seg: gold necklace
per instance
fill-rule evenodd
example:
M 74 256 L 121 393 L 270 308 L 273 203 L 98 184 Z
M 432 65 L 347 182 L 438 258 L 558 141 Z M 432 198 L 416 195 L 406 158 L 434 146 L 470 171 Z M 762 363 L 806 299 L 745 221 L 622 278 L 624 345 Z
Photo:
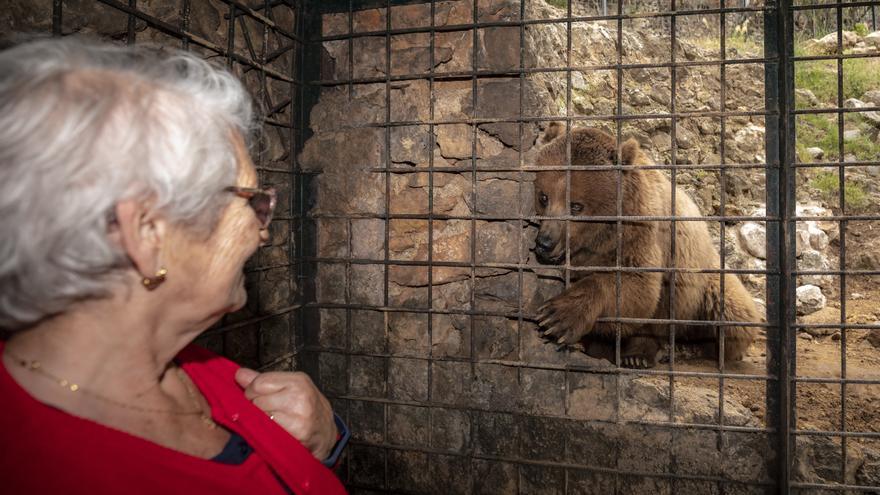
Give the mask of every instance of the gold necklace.
M 211 429 L 216 429 L 217 427 L 210 414 L 205 412 L 201 407 L 194 391 L 190 386 L 189 379 L 185 372 L 178 365 L 176 369 L 179 377 L 183 383 L 187 393 L 192 403 L 198 408 L 201 420 Z
M 181 368 L 177 367 L 177 371 L 191 401 L 196 407 L 196 411 L 183 411 L 167 409 L 146 408 L 125 403 L 105 396 L 84 388 L 78 384 L 66 379 L 57 376 L 43 368 L 39 360 L 26 360 L 14 354 L 7 348 L 4 352 L 12 358 L 15 363 L 29 371 L 49 379 L 69 392 L 78 393 L 117 407 L 142 413 L 161 414 L 184 416 L 199 415 L 201 420 L 214 429 L 216 425 L 208 414 L 202 409 Z

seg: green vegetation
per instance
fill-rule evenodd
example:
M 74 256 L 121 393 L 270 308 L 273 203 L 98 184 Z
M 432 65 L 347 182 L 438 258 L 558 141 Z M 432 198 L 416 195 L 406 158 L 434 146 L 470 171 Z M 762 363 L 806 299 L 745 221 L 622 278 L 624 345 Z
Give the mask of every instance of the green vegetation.
M 839 159 L 839 146 L 838 123 L 836 114 L 805 114 L 797 116 L 796 139 L 796 148 L 799 161 L 808 163 L 812 161 L 806 152 L 806 148 L 819 147 L 825 152 L 824 160 L 831 161 Z M 844 142 L 844 152 L 853 154 L 860 161 L 874 160 L 880 157 L 880 150 L 871 140 L 869 134 L 865 133 L 858 137 Z M 848 114 L 845 117 L 845 124 L 850 124 L 846 127 L 854 127 L 861 119 L 858 115 Z
M 864 23 L 856 23 L 853 30 L 857 34 L 862 37 L 866 36 L 869 32 L 867 25 Z
M 836 114 L 806 114 L 797 116 L 797 152 L 799 160 L 803 162 L 812 161 L 806 152 L 807 147 L 820 147 L 824 152 L 825 156 L 824 160 L 833 161 L 840 159 L 839 147 L 838 118 Z M 807 89 L 815 95 L 819 107 L 832 109 L 838 107 L 838 94 L 837 61 L 831 60 L 795 62 L 795 89 Z M 880 89 L 880 80 L 877 76 L 880 71 L 880 58 L 861 58 L 843 60 L 842 100 L 859 98 L 869 90 Z M 855 156 L 857 160 L 874 160 L 880 157 L 880 149 L 871 141 L 868 131 L 861 135 L 844 143 L 844 152 Z M 856 114 L 848 113 L 843 116 L 846 130 L 860 128 L 866 131 L 864 119 Z M 864 192 L 859 189 L 850 190 L 848 185 L 844 192 L 847 196 L 847 204 L 855 208 L 864 199 Z M 837 188 L 836 183 L 832 184 L 830 178 L 820 177 L 816 180 L 822 179 L 816 187 L 821 190 Z M 814 107 L 807 99 L 797 94 L 796 106 L 799 110 Z M 798 54 L 804 55 L 803 50 L 795 49 Z
M 837 60 L 820 60 L 818 61 L 804 61 L 795 63 L 795 88 L 800 89 L 810 89 L 820 102 L 836 107 L 837 99 Z M 854 98 L 860 98 L 866 91 L 880 87 L 880 79 L 876 76 L 880 70 L 880 58 L 859 58 L 843 60 L 843 99 Z M 795 52 L 797 56 L 810 55 L 802 48 L 796 46 Z
M 796 138 L 799 161 L 808 163 L 812 161 L 805 151 L 808 147 L 820 147 L 825 153 L 825 159 L 833 161 L 839 157 L 839 142 L 835 115 L 815 114 L 806 114 L 797 116 Z
M 859 58 L 857 59 L 848 59 L 843 61 L 843 79 L 844 99 L 849 98 L 861 98 L 868 90 L 880 88 L 880 78 L 877 77 L 880 72 L 880 59 L 876 58 Z
M 760 56 L 763 52 L 763 41 L 759 39 L 756 39 L 745 34 L 739 35 L 735 34 L 726 39 L 726 47 L 728 51 L 734 48 L 738 54 L 747 54 L 751 56 Z
M 568 3 L 567 0 L 545 0 L 548 4 L 558 8 L 563 8 L 563 9 L 567 8 Z
M 821 192 L 823 199 L 831 205 L 835 206 L 839 204 L 839 176 L 837 171 L 828 171 L 817 174 L 811 182 L 811 186 L 817 189 Z M 868 195 L 860 185 L 853 183 L 845 183 L 844 190 L 844 198 L 847 209 L 854 210 L 859 210 L 865 208 L 869 203 Z
M 836 106 L 837 98 L 837 70 L 836 61 L 826 60 L 818 61 L 795 62 L 795 89 L 806 89 L 812 92 L 817 98 L 821 102 L 827 106 Z

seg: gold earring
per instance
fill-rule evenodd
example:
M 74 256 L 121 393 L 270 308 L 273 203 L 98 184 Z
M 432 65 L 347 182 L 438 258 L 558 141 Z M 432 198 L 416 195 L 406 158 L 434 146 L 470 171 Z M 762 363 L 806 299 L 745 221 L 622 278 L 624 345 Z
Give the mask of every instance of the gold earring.
M 160 268 L 154 277 L 143 277 L 142 282 L 143 286 L 148 290 L 154 290 L 165 281 L 167 273 L 167 269 L 163 267 L 164 268 Z

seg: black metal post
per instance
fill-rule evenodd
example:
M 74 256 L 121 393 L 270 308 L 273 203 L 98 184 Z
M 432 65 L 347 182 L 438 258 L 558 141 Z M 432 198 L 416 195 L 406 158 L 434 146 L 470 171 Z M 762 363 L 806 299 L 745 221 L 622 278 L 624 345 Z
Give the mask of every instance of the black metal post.
M 776 375 L 777 379 L 767 381 L 768 422 L 776 428 L 778 437 L 776 478 L 778 482 L 778 494 L 789 494 L 794 444 L 791 432 L 794 427 L 795 394 L 792 385 L 792 378 L 795 374 L 795 360 L 796 344 L 792 325 L 795 300 L 792 267 L 795 257 L 795 226 L 791 220 L 795 211 L 795 176 L 793 172 L 795 120 L 791 111 L 794 105 L 793 49 L 793 35 L 791 11 L 791 0 L 778 0 L 775 7 L 766 11 L 764 21 L 765 53 L 768 59 L 765 65 L 765 102 L 768 113 L 766 124 L 766 142 L 767 176 L 766 199 L 767 211 L 768 323 L 775 326 L 768 329 L 767 342 L 768 350 L 767 375 Z

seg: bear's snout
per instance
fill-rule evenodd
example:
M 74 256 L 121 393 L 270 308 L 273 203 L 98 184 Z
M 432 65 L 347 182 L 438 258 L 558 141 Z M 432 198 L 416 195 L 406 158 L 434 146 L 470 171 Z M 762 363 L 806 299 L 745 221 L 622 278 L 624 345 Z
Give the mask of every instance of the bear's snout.
M 556 264 L 560 262 L 561 256 L 553 253 L 557 245 L 557 240 L 547 233 L 540 231 L 535 241 L 535 252 L 539 261 L 546 264 Z

